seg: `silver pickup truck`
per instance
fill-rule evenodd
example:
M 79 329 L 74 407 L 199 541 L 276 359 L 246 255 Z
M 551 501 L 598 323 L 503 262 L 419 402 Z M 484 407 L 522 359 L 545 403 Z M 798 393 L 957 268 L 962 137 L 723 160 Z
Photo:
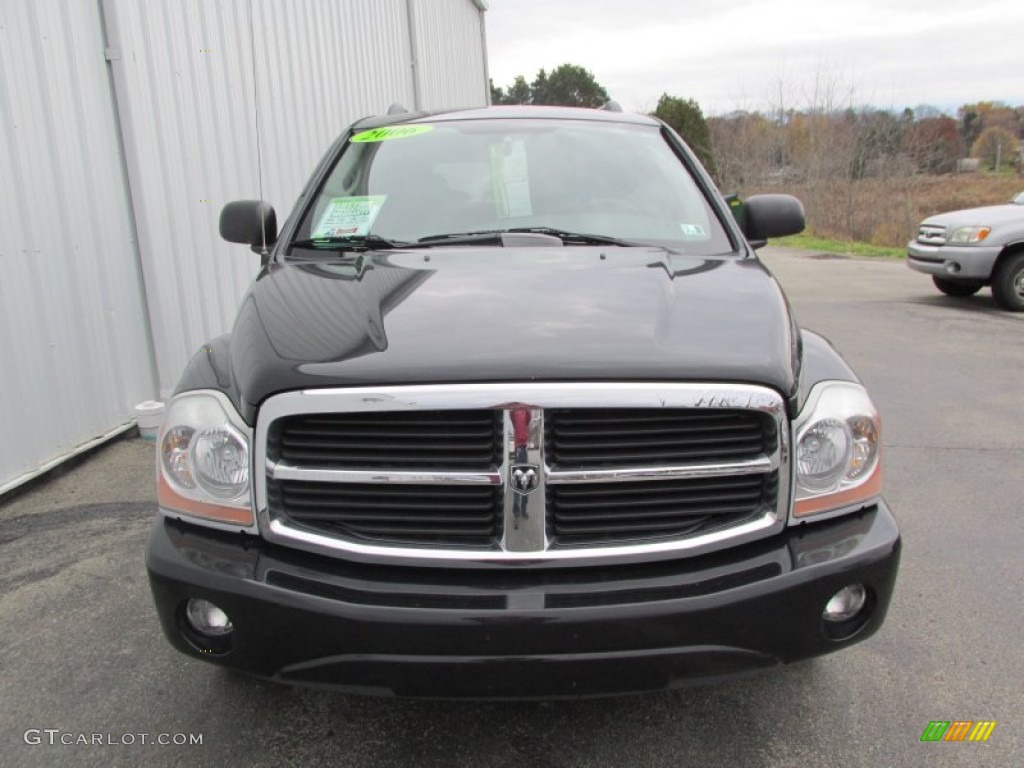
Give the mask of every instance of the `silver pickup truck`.
M 1007 204 L 954 211 L 927 218 L 919 226 L 916 238 L 909 243 L 907 249 L 908 267 L 931 275 L 935 286 L 945 294 L 959 297 L 973 295 L 985 285 L 990 285 L 994 299 L 1004 310 L 1024 312 L 1024 191 Z

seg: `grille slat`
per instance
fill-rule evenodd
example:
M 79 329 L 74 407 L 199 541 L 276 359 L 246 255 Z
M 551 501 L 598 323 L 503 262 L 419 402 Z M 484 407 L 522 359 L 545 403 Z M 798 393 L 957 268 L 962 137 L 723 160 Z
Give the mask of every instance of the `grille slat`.
M 485 537 L 489 534 L 491 529 L 486 526 L 470 526 L 466 525 L 456 526 L 433 525 L 429 526 L 421 525 L 417 526 L 403 525 L 387 525 L 378 523 L 360 525 L 360 535 L 371 537 L 398 537 L 402 539 L 413 539 L 419 537 L 433 538 L 438 537 L 464 538 L 469 537 Z M 354 526 L 348 525 L 342 527 L 349 530 Z M 343 523 L 336 523 L 341 528 Z
M 346 495 L 351 498 L 382 499 L 402 492 L 411 493 L 417 497 L 421 502 L 431 503 L 435 499 L 444 502 L 452 499 L 450 486 L 425 485 L 396 486 L 384 484 L 346 484 L 337 488 L 343 487 Z M 306 495 L 316 498 L 323 496 L 322 486 L 311 485 L 306 483 L 289 485 L 288 491 L 292 499 L 302 503 L 299 497 Z M 483 497 L 491 493 L 490 489 L 474 488 Z M 468 496 L 469 489 L 464 490 Z
M 351 512 L 309 512 L 302 509 L 301 516 L 304 521 L 323 520 L 331 522 L 356 522 L 379 523 L 385 522 L 396 525 L 407 523 L 423 524 L 423 516 L 414 514 L 402 515 L 393 514 L 385 515 Z M 490 515 L 478 515 L 474 517 L 458 515 L 430 515 L 430 523 L 440 525 L 453 523 L 466 524 L 477 523 L 481 525 L 490 524 Z
M 625 521 L 624 526 L 642 525 L 645 520 L 674 517 L 678 520 L 683 518 L 720 516 L 742 512 L 749 512 L 752 506 L 747 503 L 736 503 L 731 505 L 717 504 L 694 505 L 684 508 L 672 507 L 656 511 L 647 511 L 641 512 L 631 511 L 629 515 L 608 513 L 602 514 L 581 514 L 563 515 L 556 518 L 555 525 L 565 530 L 581 530 L 589 524 L 594 524 L 594 530 L 614 527 L 620 521 Z
M 605 499 L 620 493 L 624 498 L 637 499 L 649 494 L 662 495 L 667 491 L 662 481 L 605 484 L 601 483 L 564 485 L 556 491 L 564 497 Z M 719 494 L 746 488 L 762 487 L 762 479 L 755 476 L 740 476 L 709 479 L 698 478 L 687 481 L 686 491 L 693 493 L 714 493 L 717 499 Z
M 634 536 L 655 533 L 673 532 L 677 533 L 688 532 L 699 527 L 711 517 L 709 516 L 689 516 L 685 520 L 659 521 L 639 521 L 621 522 L 617 524 L 595 525 L 574 525 L 570 527 L 562 526 L 556 523 L 556 534 L 560 536 L 604 535 L 619 534 Z
M 686 432 L 665 432 L 634 433 L 629 435 L 609 435 L 600 439 L 588 434 L 583 435 L 588 444 L 598 449 L 602 447 L 609 449 L 624 449 L 624 447 L 674 447 L 687 440 Z M 748 430 L 743 434 L 724 434 L 701 436 L 700 445 L 734 445 L 753 442 L 756 448 L 762 445 L 764 439 L 759 431 Z M 580 436 L 568 434 L 563 431 L 552 442 L 556 451 L 571 450 L 574 445 L 578 443 Z
M 573 452 L 571 462 L 564 460 L 550 466 L 559 469 L 595 468 L 609 465 L 632 467 L 665 465 L 670 466 L 699 461 L 703 459 L 722 461 L 742 460 L 739 454 L 744 458 L 751 458 L 761 455 L 760 444 L 742 452 L 730 447 L 699 447 L 669 450 L 644 450 L 634 449 L 626 451 L 609 448 L 603 451 L 579 450 Z M 567 452 L 563 451 L 558 454 L 564 457 Z
M 400 510 L 409 509 L 413 504 L 408 501 L 392 500 L 367 501 L 363 499 L 352 499 L 320 498 L 309 500 L 293 500 L 286 496 L 285 500 L 291 509 L 305 513 L 312 513 L 319 509 L 337 509 L 341 506 L 346 509 L 381 510 Z M 415 509 L 424 511 L 449 509 L 466 511 L 481 510 L 488 510 L 492 507 L 490 499 L 476 500 L 448 499 L 450 500 L 437 500 L 427 503 L 420 501 L 414 503 Z
M 642 517 L 644 513 L 636 512 L 636 508 L 653 507 L 671 507 L 673 511 L 695 505 L 705 504 L 714 506 L 716 511 L 723 503 L 734 502 L 745 502 L 744 507 L 749 509 L 750 503 L 757 503 L 763 495 L 759 487 L 754 493 L 737 493 L 717 495 L 692 496 L 676 493 L 654 498 L 634 498 L 626 496 L 598 501 L 576 500 L 569 498 L 559 498 L 559 508 L 566 512 L 581 510 L 591 511 L 604 509 L 613 510 L 620 510 L 625 506 L 630 507 L 629 517 Z M 612 517 L 611 513 L 600 515 L 596 512 L 591 512 L 592 516 Z M 587 517 L 587 514 L 578 514 L 576 518 Z
M 311 450 L 301 451 L 294 450 L 283 453 L 283 458 L 289 462 L 301 467 L 305 466 L 326 467 L 343 466 L 348 469 L 382 469 L 386 468 L 405 469 L 440 469 L 439 462 L 434 458 L 438 452 L 410 453 L 402 453 L 388 451 L 332 452 L 329 458 L 325 458 L 324 452 Z M 494 465 L 481 465 L 475 454 L 448 453 L 443 468 L 468 470 L 477 469 L 484 471 L 492 469 Z

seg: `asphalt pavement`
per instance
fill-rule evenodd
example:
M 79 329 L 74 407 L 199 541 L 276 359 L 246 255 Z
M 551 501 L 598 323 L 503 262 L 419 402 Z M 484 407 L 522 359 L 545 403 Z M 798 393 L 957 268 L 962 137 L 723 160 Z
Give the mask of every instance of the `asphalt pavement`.
M 194 661 L 174 651 L 162 637 L 150 600 L 142 556 L 153 514 L 153 446 L 137 438 L 120 440 L 0 503 L 0 765 L 120 765 L 565 766 L 1014 766 L 1024 764 L 1024 656 L 1020 648 L 1024 578 L 1024 316 L 998 311 L 987 290 L 970 299 L 948 299 L 898 261 L 838 258 L 767 247 L 762 255 L 786 289 L 801 325 L 827 335 L 859 373 L 883 414 L 886 494 L 904 533 L 904 551 L 894 602 L 879 634 L 841 653 L 744 680 L 646 696 L 544 703 L 425 702 L 362 698 L 259 682 Z M 998 722 L 987 743 L 920 742 L 931 720 L 988 720 Z

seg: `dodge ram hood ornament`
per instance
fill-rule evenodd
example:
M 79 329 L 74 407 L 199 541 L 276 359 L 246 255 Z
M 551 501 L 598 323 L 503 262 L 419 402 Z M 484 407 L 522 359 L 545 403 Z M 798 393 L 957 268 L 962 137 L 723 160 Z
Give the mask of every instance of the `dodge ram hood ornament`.
M 537 488 L 539 480 L 539 467 L 532 465 L 522 464 L 524 465 L 512 465 L 510 474 L 511 484 L 514 491 L 524 495 L 528 494 Z

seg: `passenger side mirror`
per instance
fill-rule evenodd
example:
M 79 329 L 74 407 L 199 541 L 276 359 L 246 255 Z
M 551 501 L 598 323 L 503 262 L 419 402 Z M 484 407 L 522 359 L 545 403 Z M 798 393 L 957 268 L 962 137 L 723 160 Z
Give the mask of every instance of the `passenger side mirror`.
M 742 230 L 753 248 L 759 248 L 766 244 L 768 238 L 787 236 L 802 232 L 806 225 L 804 208 L 798 199 L 792 196 L 783 194 L 764 194 L 750 197 L 743 202 L 743 213 Z
M 265 256 L 269 251 L 269 247 L 277 241 L 277 226 L 275 209 L 268 202 L 257 200 L 241 200 L 227 203 L 221 211 L 219 222 L 219 231 L 222 238 L 229 242 L 247 244 L 255 252 Z

